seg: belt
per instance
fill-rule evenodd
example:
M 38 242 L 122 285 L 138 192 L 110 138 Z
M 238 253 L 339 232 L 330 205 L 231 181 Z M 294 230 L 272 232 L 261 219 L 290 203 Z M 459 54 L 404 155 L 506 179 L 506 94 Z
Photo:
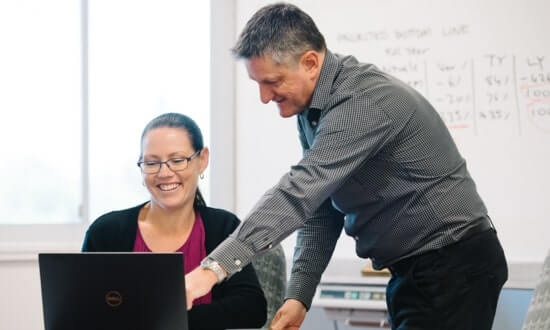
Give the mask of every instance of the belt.
M 490 219 L 487 217 L 480 220 L 473 226 L 469 227 L 463 234 L 458 241 L 435 250 L 428 251 L 420 254 L 411 256 L 401 260 L 388 267 L 392 274 L 396 275 L 400 275 L 405 274 L 414 263 L 420 258 L 437 252 L 443 249 L 451 249 L 455 247 L 461 243 L 467 241 L 471 239 L 479 234 L 486 232 L 490 230 L 494 230 L 494 227 Z

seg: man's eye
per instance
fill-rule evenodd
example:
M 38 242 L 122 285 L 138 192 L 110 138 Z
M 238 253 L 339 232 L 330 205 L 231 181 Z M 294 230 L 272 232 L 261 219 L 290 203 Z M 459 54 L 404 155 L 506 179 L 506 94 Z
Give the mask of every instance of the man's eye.
M 186 159 L 171 159 L 171 162 L 174 164 L 178 164 L 186 161 Z
M 268 85 L 272 86 L 276 86 L 280 84 L 280 80 L 268 80 L 270 81 L 265 81 L 265 84 Z
M 143 164 L 146 166 L 154 166 L 158 165 L 158 162 L 154 162 L 150 161 L 152 162 L 144 162 Z

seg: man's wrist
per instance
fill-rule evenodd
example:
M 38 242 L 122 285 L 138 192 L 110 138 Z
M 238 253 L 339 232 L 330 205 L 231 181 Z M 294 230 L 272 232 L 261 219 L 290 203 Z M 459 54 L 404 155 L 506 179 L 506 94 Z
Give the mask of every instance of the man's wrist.
M 294 299 L 300 301 L 306 308 L 308 311 L 311 307 L 312 302 L 316 289 L 317 283 L 311 280 L 311 278 L 301 273 L 292 273 L 290 279 L 289 279 L 285 296 L 285 300 L 288 299 Z
M 296 298 L 285 298 L 284 302 L 288 301 L 292 301 L 291 302 L 297 305 L 301 305 L 307 312 L 308 308 L 305 303 L 300 300 Z
M 249 263 L 256 252 L 249 244 L 246 244 L 231 236 L 230 236 L 217 246 L 215 250 L 210 253 L 209 257 L 217 261 L 230 276 L 240 271 Z
M 201 261 L 200 266 L 203 270 L 207 270 L 214 275 L 216 279 L 216 283 L 220 283 L 221 282 L 227 277 L 227 273 L 220 264 L 216 261 L 212 259 L 207 257 Z

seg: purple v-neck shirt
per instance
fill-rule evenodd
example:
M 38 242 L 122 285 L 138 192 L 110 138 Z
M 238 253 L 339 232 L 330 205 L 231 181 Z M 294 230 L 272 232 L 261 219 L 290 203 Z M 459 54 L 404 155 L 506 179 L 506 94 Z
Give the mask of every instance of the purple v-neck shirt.
M 200 265 L 201 260 L 202 260 L 207 256 L 205 244 L 205 231 L 202 219 L 199 212 L 195 211 L 196 215 L 192 230 L 186 242 L 178 249 L 174 252 L 182 252 L 184 256 L 184 269 L 185 275 Z M 136 238 L 134 243 L 133 252 L 152 252 L 145 242 L 138 225 L 136 233 Z M 193 301 L 193 305 L 204 304 L 209 304 L 212 300 L 211 291 L 204 296 L 198 298 Z

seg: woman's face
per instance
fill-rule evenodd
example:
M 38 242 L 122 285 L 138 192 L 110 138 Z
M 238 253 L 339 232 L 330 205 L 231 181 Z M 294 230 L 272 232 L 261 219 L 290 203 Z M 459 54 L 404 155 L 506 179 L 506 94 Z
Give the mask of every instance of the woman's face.
M 159 172 L 155 174 L 143 174 L 144 183 L 151 196 L 151 203 L 155 206 L 167 209 L 176 209 L 193 204 L 198 183 L 199 175 L 207 168 L 209 152 L 207 148 L 204 148 L 199 155 L 189 161 L 186 169 L 179 171 L 172 171 L 166 164 L 162 164 Z M 149 131 L 145 136 L 142 142 L 142 153 L 144 162 L 163 162 L 173 159 L 178 159 L 187 158 L 195 153 L 187 131 L 181 128 L 160 127 Z

